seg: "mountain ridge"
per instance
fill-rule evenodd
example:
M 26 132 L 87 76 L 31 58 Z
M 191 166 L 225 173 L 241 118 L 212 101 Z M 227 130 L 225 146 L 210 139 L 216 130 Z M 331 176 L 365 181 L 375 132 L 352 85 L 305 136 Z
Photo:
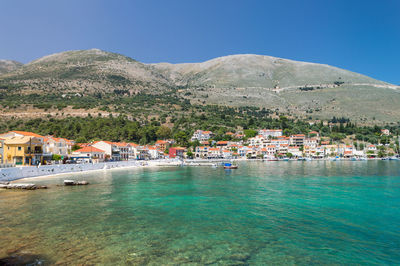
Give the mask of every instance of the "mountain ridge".
M 400 87 L 364 75 L 325 64 L 312 63 L 261 55 L 243 54 L 224 56 L 197 63 L 156 63 L 146 64 L 120 54 L 94 49 L 88 50 L 75 50 L 52 54 L 17 67 L 0 75 L 0 92 L 17 95 L 53 95 L 57 97 L 67 94 L 78 94 L 87 97 L 91 95 L 108 94 L 113 96 L 116 92 L 124 97 L 134 97 L 140 93 L 159 97 L 167 95 L 195 104 L 215 104 L 235 107 L 248 106 L 277 110 L 281 113 L 288 113 L 303 117 L 330 118 L 339 114 L 360 121 L 379 119 L 383 121 L 397 121 L 400 116 Z

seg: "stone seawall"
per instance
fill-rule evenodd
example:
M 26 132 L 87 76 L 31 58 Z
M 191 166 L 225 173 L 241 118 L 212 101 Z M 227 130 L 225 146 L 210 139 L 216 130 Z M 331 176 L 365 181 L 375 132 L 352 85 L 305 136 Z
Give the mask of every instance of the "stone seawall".
M 46 165 L 38 167 L 34 166 L 21 167 L 5 168 L 0 168 L 0 181 L 11 181 L 23 178 L 33 177 L 66 173 L 82 172 L 85 171 L 107 169 L 126 167 L 139 166 L 147 163 L 143 161 L 120 161 L 118 162 L 107 162 L 92 164 L 70 164 L 50 165 Z

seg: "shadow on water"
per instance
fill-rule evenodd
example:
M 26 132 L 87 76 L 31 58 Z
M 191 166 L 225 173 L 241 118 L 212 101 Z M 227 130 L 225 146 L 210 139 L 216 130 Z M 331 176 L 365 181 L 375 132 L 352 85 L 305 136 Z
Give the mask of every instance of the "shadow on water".
M 55 262 L 50 261 L 46 256 L 34 254 L 24 253 L 10 253 L 12 254 L 8 254 L 8 256 L 1 258 L 0 259 L 0 265 L 2 266 L 27 265 L 31 266 L 42 265 L 51 265 Z

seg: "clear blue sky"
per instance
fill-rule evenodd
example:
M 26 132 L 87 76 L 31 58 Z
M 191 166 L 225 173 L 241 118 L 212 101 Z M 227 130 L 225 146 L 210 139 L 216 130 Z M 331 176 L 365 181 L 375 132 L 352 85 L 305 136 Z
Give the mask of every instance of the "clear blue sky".
M 400 0 L 394 0 L 243 0 L 141 0 L 67 0 L 0 0 L 0 58 L 17 60 L 25 63 L 48 54 L 69 50 L 97 48 L 126 55 L 143 62 L 198 62 L 225 55 L 244 53 L 262 54 L 291 59 L 329 64 L 371 76 L 375 78 L 400 85 Z

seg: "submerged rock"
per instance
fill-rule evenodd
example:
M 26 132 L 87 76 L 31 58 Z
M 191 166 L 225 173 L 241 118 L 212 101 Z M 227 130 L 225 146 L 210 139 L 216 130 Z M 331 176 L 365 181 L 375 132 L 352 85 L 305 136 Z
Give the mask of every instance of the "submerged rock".
M 2 185 L 1 184 L 0 188 L 15 189 L 19 189 L 34 190 L 38 188 L 35 184 L 23 183 L 12 183 L 14 184 Z
M 67 186 L 83 185 L 87 185 L 90 183 L 86 181 L 82 181 L 68 180 L 64 180 L 64 185 Z

